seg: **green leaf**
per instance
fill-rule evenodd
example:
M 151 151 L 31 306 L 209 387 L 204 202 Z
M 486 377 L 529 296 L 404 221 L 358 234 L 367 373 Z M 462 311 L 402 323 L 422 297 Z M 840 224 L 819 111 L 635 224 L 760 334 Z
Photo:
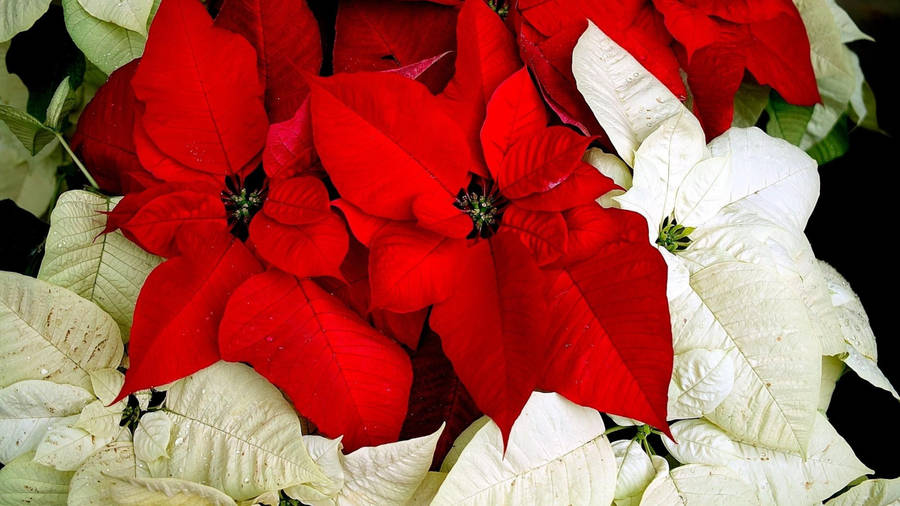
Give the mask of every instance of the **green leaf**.
M 47 10 L 52 0 L 4 0 L 0 5 L 0 42 L 5 42 L 9 40 L 18 33 L 26 30 L 32 26 Z
M 849 134 L 846 116 L 842 116 L 837 122 L 827 136 L 807 150 L 807 153 L 817 161 L 820 166 L 845 154 L 849 147 Z
M 848 110 L 849 119 L 859 126 L 868 130 L 884 133 L 878 124 L 876 109 L 876 99 L 873 91 L 867 81 L 862 83 L 862 97 L 865 110 L 865 116 L 860 122 L 859 114 L 854 106 Z
M 154 2 L 153 0 L 78 0 L 83 9 L 97 19 L 114 24 L 143 35 L 147 35 L 148 21 Z
M 105 73 L 110 74 L 116 69 L 141 56 L 146 42 L 146 36 L 142 34 L 94 17 L 82 7 L 78 0 L 62 0 L 66 25 L 73 40 L 89 60 Z M 156 0 L 151 10 L 150 20 L 158 6 L 159 0 Z
M 61 130 L 63 120 L 74 107 L 77 103 L 77 99 L 74 88 L 70 85 L 70 78 L 67 76 L 58 86 L 51 99 L 46 112 L 45 126 L 57 131 Z
M 123 355 L 123 347 L 118 328 L 114 320 L 94 304 L 65 289 L 16 273 L 0 272 L 0 355 L 4 363 L 0 371 L 0 386 L 6 386 L 27 379 L 44 379 L 77 386 L 93 391 L 89 371 L 117 367 Z
M 33 155 L 35 155 L 56 138 L 57 133 L 29 114 L 7 105 L 0 105 L 0 119 L 5 122 L 9 129 L 29 152 Z
M 126 340 L 130 330 L 135 303 L 145 278 L 163 260 L 146 252 L 123 236 L 119 231 L 102 235 L 107 219 L 105 213 L 112 210 L 119 199 L 111 199 L 87 191 L 73 190 L 61 195 L 50 217 L 51 224 L 46 244 L 46 250 L 41 266 L 38 278 L 58 286 L 66 288 L 95 303 L 112 316 L 119 325 L 122 335 Z
M 734 99 L 734 113 L 732 122 L 732 126 L 737 127 L 754 127 L 768 104 L 770 93 L 770 87 L 751 83 L 742 83 Z
M 813 112 L 813 108 L 793 105 L 789 104 L 773 91 L 766 108 L 769 118 L 766 128 L 767 133 L 772 136 L 784 139 L 795 145 L 799 145 L 805 133 Z
M 36 504 L 47 506 L 66 506 L 70 480 L 74 473 L 58 471 L 49 467 L 33 462 L 33 453 L 27 453 L 10 462 L 0 470 L 0 504 L 5 505 Z

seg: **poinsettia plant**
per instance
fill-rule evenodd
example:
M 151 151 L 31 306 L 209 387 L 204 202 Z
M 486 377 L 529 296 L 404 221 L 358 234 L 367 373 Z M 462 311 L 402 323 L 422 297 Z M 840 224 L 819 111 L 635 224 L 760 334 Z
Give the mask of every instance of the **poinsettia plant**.
M 753 504 L 819 503 L 870 471 L 822 416 L 843 365 L 898 397 L 881 371 L 865 312 L 843 278 L 815 257 L 803 232 L 818 195 L 817 162 L 841 153 L 839 128 L 850 120 L 876 128 L 870 95 L 848 41 L 865 37 L 834 2 L 634 0 L 528 0 L 340 1 L 336 6 L 292 0 L 63 0 L 61 13 L 38 3 L 14 7 L 0 34 L 16 35 L 4 59 L 10 71 L 20 68 L 21 40 L 56 19 L 77 56 L 45 95 L 4 73 L 16 94 L 0 107 L 15 154 L 36 168 L 71 161 L 64 184 L 86 181 L 88 188 L 18 199 L 37 215 L 52 208 L 44 256 L 35 279 L 7 272 L 0 276 L 0 352 L 11 364 L 0 376 L 0 424 L 10 429 L 0 440 L 0 495 L 82 504 L 168 502 L 236 504 L 439 504 L 517 502 L 584 504 L 704 504 L 724 497 Z M 897 494 L 896 483 L 870 481 L 835 499 Z M 17 480 L 40 480 L 40 487 L 20 488 Z M 754 127 L 767 111 L 767 133 Z

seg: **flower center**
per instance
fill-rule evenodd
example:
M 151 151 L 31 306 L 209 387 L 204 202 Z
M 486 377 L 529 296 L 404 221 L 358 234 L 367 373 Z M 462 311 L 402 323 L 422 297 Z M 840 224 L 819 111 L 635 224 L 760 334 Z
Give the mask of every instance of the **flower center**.
M 454 205 L 472 219 L 474 227 L 466 238 L 473 238 L 478 237 L 487 238 L 493 235 L 498 230 L 503 210 L 507 203 L 504 197 L 493 187 L 493 183 L 476 176 L 467 189 L 460 189 Z
M 688 236 L 696 229 L 693 227 L 685 227 L 679 224 L 673 215 L 671 219 L 666 217 L 661 225 L 659 235 L 656 243 L 673 253 L 684 250 L 689 246 L 692 241 Z
M 228 220 L 232 234 L 242 240 L 246 240 L 249 231 L 248 226 L 254 215 L 262 208 L 267 192 L 267 182 L 261 170 L 257 170 L 241 181 L 236 178 L 230 178 L 226 180 L 226 189 L 221 192 L 221 199 L 228 215 Z

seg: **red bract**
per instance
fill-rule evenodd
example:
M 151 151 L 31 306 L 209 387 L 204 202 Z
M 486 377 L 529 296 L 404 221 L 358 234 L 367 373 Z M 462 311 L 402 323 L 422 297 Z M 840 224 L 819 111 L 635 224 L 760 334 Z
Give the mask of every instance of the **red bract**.
M 491 37 L 479 37 L 456 71 L 472 75 L 454 78 L 448 92 L 434 99 L 420 83 L 381 74 L 363 73 L 316 80 L 311 87 L 313 138 L 323 165 L 343 198 L 338 204 L 357 238 L 370 248 L 369 273 L 372 307 L 399 312 L 415 311 L 433 305 L 430 324 L 463 384 L 481 409 L 495 420 L 505 435 L 533 390 L 545 383 L 583 403 L 665 426 L 666 390 L 671 368 L 672 352 L 665 293 L 665 264 L 647 240 L 621 243 L 615 227 L 596 244 L 577 236 L 576 255 L 588 243 L 599 253 L 614 247 L 622 259 L 640 258 L 641 266 L 595 275 L 583 257 L 570 257 L 568 214 L 587 207 L 613 220 L 621 214 L 604 210 L 591 201 L 616 186 L 595 170 L 587 171 L 581 156 L 592 140 L 563 127 L 547 127 L 547 116 L 524 68 L 501 82 L 492 71 L 512 66 L 493 50 L 513 39 L 493 13 L 479 2 L 468 2 L 460 13 L 459 27 L 500 25 Z M 617 326 L 596 315 L 597 327 L 608 333 L 584 333 L 576 344 L 585 351 L 606 341 L 659 349 L 647 358 L 660 364 L 656 370 L 645 369 L 633 357 L 604 361 L 603 366 L 576 364 L 579 377 L 557 365 L 569 356 L 558 348 L 573 345 L 566 319 L 558 322 L 548 336 L 550 307 L 558 301 L 557 278 L 564 275 L 579 287 L 570 302 L 602 314 L 596 292 L 616 293 L 608 289 L 638 278 L 634 291 L 644 298 L 624 298 L 617 310 L 641 315 L 648 324 L 628 320 Z M 627 381 L 647 402 L 624 400 L 607 406 L 603 398 L 584 394 L 575 385 Z M 471 118 L 487 116 L 473 154 L 468 111 L 456 125 L 448 119 L 446 105 L 451 99 L 476 109 Z M 643 336 L 648 327 L 654 336 Z

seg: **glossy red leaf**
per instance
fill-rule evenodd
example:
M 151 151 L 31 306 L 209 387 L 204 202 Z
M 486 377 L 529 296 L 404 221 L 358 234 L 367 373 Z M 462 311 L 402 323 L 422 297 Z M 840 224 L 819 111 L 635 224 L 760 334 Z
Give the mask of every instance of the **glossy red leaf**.
M 475 164 L 458 125 L 443 112 L 437 99 L 420 83 L 389 73 L 354 73 L 313 80 L 312 91 L 312 117 L 315 145 L 325 169 L 342 197 L 368 214 L 400 220 L 414 219 L 412 204 L 418 196 L 427 195 L 451 209 L 458 190 L 466 186 L 468 170 Z
M 185 183 L 190 182 L 221 183 L 225 178 L 224 174 L 212 173 L 196 170 L 179 162 L 161 151 L 149 137 L 140 119 L 142 115 L 138 115 L 133 129 L 133 141 L 138 158 L 141 164 L 151 176 L 161 181 L 170 182 L 180 182 Z
M 413 381 L 410 393 L 407 416 L 400 436 L 402 440 L 433 434 L 443 423 L 447 423 L 434 451 L 434 466 L 439 466 L 457 437 L 482 414 L 454 371 L 452 365 L 441 349 L 440 338 L 433 332 L 429 331 L 424 334 L 420 347 L 412 355 Z
M 324 184 L 319 179 L 309 176 L 303 176 L 286 179 L 271 180 L 262 210 L 267 216 L 285 225 L 304 225 L 327 219 L 331 214 L 328 192 Z
M 515 200 L 515 204 L 522 208 L 537 211 L 563 211 L 594 202 L 599 197 L 614 189 L 621 189 L 613 180 L 604 175 L 594 167 L 587 163 L 580 162 L 571 174 L 555 187 L 546 192 L 534 194 Z
M 262 270 L 258 262 L 243 244 L 229 235 L 206 235 L 186 234 L 179 237 L 184 255 L 167 260 L 151 272 L 141 290 L 135 309 L 129 344 L 130 365 L 118 400 L 136 391 L 165 384 L 189 375 L 219 360 L 218 327 L 227 302 L 233 291 L 244 281 Z
M 418 310 L 450 297 L 456 290 L 465 268 L 467 253 L 465 240 L 451 238 L 401 223 L 390 223 L 378 231 L 372 239 L 369 261 L 372 308 L 379 308 L 399 312 L 409 312 Z
M 357 240 L 367 247 L 370 247 L 372 238 L 381 228 L 392 222 L 390 220 L 370 215 L 360 209 L 344 199 L 337 199 L 332 202 L 332 206 L 338 208 L 344 216 L 353 235 Z
M 383 72 L 395 73 L 409 79 L 418 79 L 424 74 L 433 66 L 454 53 L 451 51 L 446 51 L 444 53 L 409 64 L 402 67 L 387 69 Z
M 429 195 L 422 195 L 413 202 L 413 212 L 417 219 L 417 224 L 423 228 L 452 238 L 464 238 L 473 230 L 473 223 L 470 217 L 455 207 L 446 205 L 446 199 L 436 200 Z
M 430 327 L 440 335 L 444 352 L 453 364 L 454 369 L 481 410 L 496 422 L 506 439 L 513 423 L 537 384 L 545 367 L 550 344 L 546 332 L 549 315 L 544 294 L 544 276 L 528 251 L 515 235 L 501 232 L 487 240 L 478 242 L 469 249 L 469 265 L 462 275 L 456 276 L 457 286 L 450 298 L 434 305 L 430 319 Z
M 514 233 L 519 239 L 530 251 L 538 265 L 545 265 L 555 261 L 567 251 L 567 223 L 560 212 L 529 211 L 512 204 L 505 209 L 501 222 L 501 230 Z
M 162 153 L 195 170 L 218 175 L 242 173 L 263 148 L 268 123 L 262 101 L 263 89 L 256 72 L 256 54 L 251 45 L 241 36 L 224 29 L 214 27 L 203 5 L 195 0 L 165 0 L 159 9 L 150 30 L 144 54 L 132 82 L 136 96 L 145 106 L 142 123 L 149 137 Z
M 412 380 L 412 370 L 408 356 L 400 347 L 373 329 L 342 303 L 310 280 L 300 280 L 279 271 L 269 271 L 247 280 L 233 295 L 222 319 L 218 342 L 224 360 L 248 362 L 261 374 L 285 392 L 301 414 L 309 418 L 328 438 L 342 436 L 346 450 L 396 441 L 406 414 L 408 394 Z
M 299 175 L 311 169 L 318 159 L 313 143 L 309 98 L 307 97 L 290 119 L 270 125 L 266 139 L 266 143 L 263 153 L 263 167 L 267 175 L 272 178 L 285 178 Z
M 370 294 L 370 288 L 368 280 L 368 249 L 351 236 L 349 242 L 349 249 L 340 267 L 343 279 L 328 277 L 316 278 L 317 283 L 325 290 L 338 298 L 346 305 L 364 319 L 369 318 Z M 376 326 L 379 330 L 383 330 Z
M 263 259 L 276 267 L 299 277 L 311 277 L 324 276 L 341 277 L 340 267 L 348 248 L 348 235 L 343 221 L 331 211 L 321 220 L 301 225 L 286 225 L 269 217 L 266 212 L 255 215 L 249 226 L 249 239 L 258 255 Z
M 427 308 L 408 313 L 397 313 L 380 309 L 373 310 L 371 314 L 373 325 L 385 335 L 394 339 L 412 350 L 416 350 L 419 345 L 420 338 L 429 312 Z
M 565 217 L 568 228 L 568 245 L 565 260 L 568 264 L 590 259 L 598 249 L 611 242 L 618 241 L 630 243 L 640 243 L 647 238 L 646 225 L 636 221 L 634 213 L 627 213 L 623 211 L 605 209 L 598 205 L 593 203 L 577 207 L 566 212 Z
M 132 136 L 133 127 L 138 106 L 130 81 L 137 67 L 138 61 L 133 61 L 112 73 L 107 81 L 97 92 L 85 108 L 79 118 L 76 131 L 72 139 L 72 148 L 79 156 L 103 190 L 116 194 L 127 192 L 139 191 L 155 183 L 155 178 L 142 167 L 137 157 Z
M 523 67 L 508 78 L 497 88 L 487 105 L 486 116 L 480 132 L 480 137 L 484 156 L 492 176 L 497 178 L 504 157 L 511 147 L 518 141 L 544 131 L 549 121 L 549 116 L 542 100 L 527 70 Z
M 115 221 L 127 237 L 147 251 L 165 257 L 171 257 L 188 252 L 180 250 L 176 240 L 178 236 L 200 234 L 230 237 L 225 208 L 218 194 L 213 192 L 180 189 L 159 194 L 147 200 L 122 223 Z M 127 213 L 130 205 L 123 208 L 122 212 Z M 113 216 L 117 215 L 118 206 L 113 212 Z M 122 203 L 127 202 L 129 195 Z
M 671 331 L 666 293 L 666 264 L 656 249 L 646 241 L 646 222 L 639 214 L 616 209 L 604 209 L 595 204 L 590 211 L 596 219 L 587 223 L 596 233 L 592 254 L 583 260 L 568 262 L 553 273 L 555 277 L 550 292 L 550 313 L 556 315 L 551 320 L 549 334 L 552 338 L 555 350 L 541 387 L 562 394 L 574 402 L 605 412 L 637 419 L 667 431 L 666 417 L 667 395 L 673 356 Z
M 576 168 L 581 162 L 584 152 L 595 138 L 582 136 L 566 127 L 557 126 L 548 128 L 537 134 L 517 142 L 508 152 L 502 163 L 497 181 L 504 196 L 510 199 L 518 199 L 537 193 L 545 192 L 552 189 L 564 181 Z
M 318 23 L 304 0 L 226 0 L 215 20 L 215 26 L 228 29 L 243 36 L 255 47 L 257 55 L 257 65 L 260 78 L 265 86 L 265 107 L 271 122 L 280 122 L 292 117 L 309 92 L 303 74 L 317 75 L 322 65 L 322 51 Z

